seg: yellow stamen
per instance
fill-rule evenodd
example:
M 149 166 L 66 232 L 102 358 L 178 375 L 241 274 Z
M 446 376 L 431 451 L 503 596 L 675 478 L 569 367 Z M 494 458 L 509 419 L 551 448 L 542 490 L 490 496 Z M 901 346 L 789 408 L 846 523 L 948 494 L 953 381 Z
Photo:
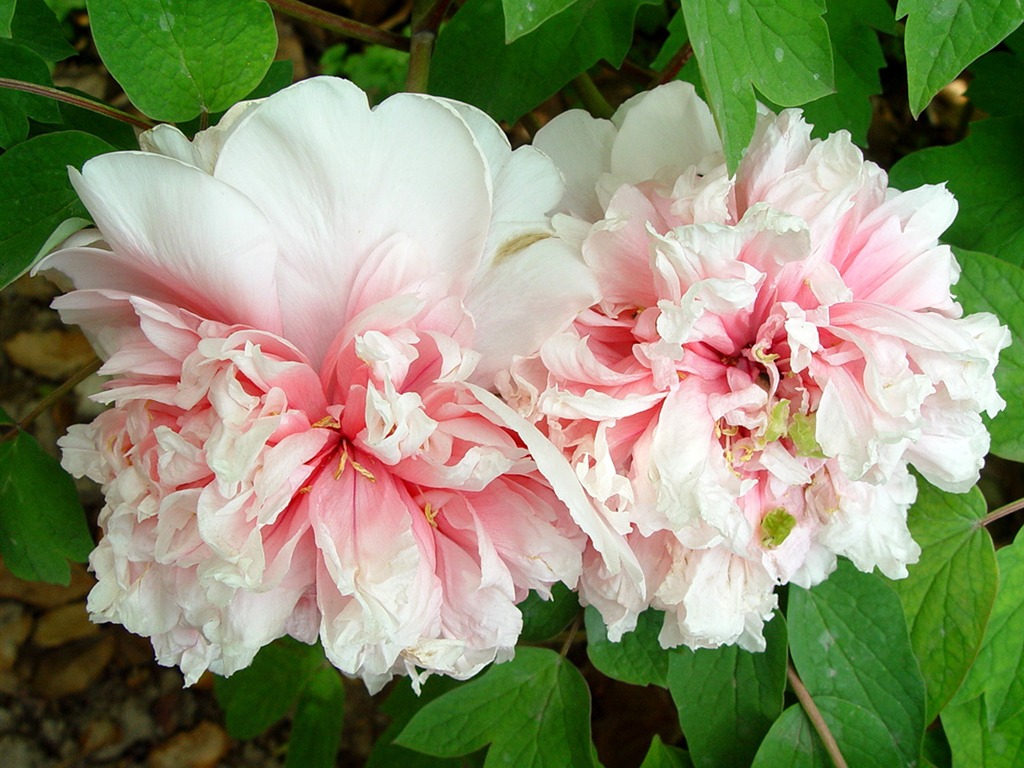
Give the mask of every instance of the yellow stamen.
M 306 494 L 310 493 L 312 489 L 312 485 L 308 485 L 301 487 L 298 491 L 299 494 Z
M 433 509 L 431 504 L 427 502 L 424 507 L 424 514 L 428 522 L 433 528 L 437 528 L 436 518 L 440 511 L 440 509 Z
M 344 471 L 348 458 L 347 450 L 343 450 L 339 460 L 339 464 L 334 473 L 334 479 L 337 480 L 341 477 Z
M 327 415 L 311 425 L 312 428 L 340 428 L 340 423 L 331 416 Z
M 354 460 L 352 460 L 351 464 L 353 468 L 361 475 L 370 481 L 375 483 L 376 479 L 374 475 L 368 470 L 360 464 Z

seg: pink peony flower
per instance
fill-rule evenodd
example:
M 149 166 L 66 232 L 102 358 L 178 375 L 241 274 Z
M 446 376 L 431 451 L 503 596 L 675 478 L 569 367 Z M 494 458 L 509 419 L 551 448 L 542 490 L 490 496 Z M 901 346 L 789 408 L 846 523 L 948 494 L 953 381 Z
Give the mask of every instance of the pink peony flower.
M 538 422 L 569 459 L 590 495 L 635 551 L 645 578 L 611 572 L 592 549 L 586 555 L 580 594 L 602 611 L 613 640 L 634 627 L 637 614 L 651 605 L 668 612 L 659 640 L 667 646 L 712 647 L 728 643 L 763 649 L 762 626 L 776 608 L 775 584 L 818 584 L 835 568 L 837 554 L 898 579 L 920 553 L 905 524 L 917 488 L 907 464 L 944 490 L 966 491 L 976 480 L 990 441 L 978 412 L 997 413 L 1003 406 L 991 374 L 1009 335 L 992 314 L 965 316 L 949 291 L 959 272 L 953 254 L 936 239 L 955 217 L 956 202 L 942 186 L 901 192 L 889 189 L 884 171 L 866 161 L 844 132 L 816 141 L 798 111 L 760 114 L 754 138 L 734 178 L 728 175 L 711 114 L 689 85 L 676 82 L 631 99 L 608 122 L 574 111 L 558 116 L 539 132 L 534 145 L 549 155 L 567 176 L 567 192 L 554 225 L 564 239 L 575 244 L 598 279 L 601 297 L 568 330 L 545 341 L 538 355 L 519 358 L 501 389 L 521 413 Z
M 103 539 L 90 560 L 99 582 L 88 599 L 91 616 L 151 637 L 160 663 L 180 665 L 189 684 L 208 668 L 226 675 L 249 664 L 260 647 L 285 633 L 308 643 L 320 638 L 330 661 L 376 690 L 396 673 L 440 672 L 462 678 L 511 655 L 523 622 L 516 605 L 532 589 L 546 595 L 554 582 L 577 583 L 586 531 L 609 552 L 609 569 L 618 569 L 613 533 L 582 494 L 563 459 L 538 433 L 486 390 L 516 355 L 529 355 L 596 298 L 594 281 L 570 247 L 553 237 L 546 213 L 562 196 L 561 176 L 544 156 L 529 147 L 512 152 L 498 126 L 471 106 L 402 94 L 370 111 L 363 93 L 348 82 L 324 78 L 303 82 L 261 102 L 240 105 L 192 141 L 163 125 L 142 136 L 143 151 L 98 156 L 71 178 L 98 228 L 78 234 L 39 266 L 68 274 L 78 289 L 54 302 L 66 321 L 83 326 L 114 379 L 101 399 L 115 404 L 88 426 L 75 427 L 62 442 L 66 468 L 104 484 Z M 577 522 L 538 470 L 538 460 L 572 508 Z

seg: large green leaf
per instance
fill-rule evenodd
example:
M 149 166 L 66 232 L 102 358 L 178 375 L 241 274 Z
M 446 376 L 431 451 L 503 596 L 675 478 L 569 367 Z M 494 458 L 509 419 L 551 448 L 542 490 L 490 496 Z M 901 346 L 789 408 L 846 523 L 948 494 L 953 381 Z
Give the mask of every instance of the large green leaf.
M 870 97 L 881 92 L 878 70 L 886 65 L 876 30 L 891 32 L 894 25 L 892 11 L 886 0 L 829 0 L 826 18 L 833 51 L 836 92 L 806 104 L 803 108 L 806 119 L 815 127 L 814 136 L 823 137 L 842 128 L 849 131 L 854 142 L 862 146 L 867 146 L 867 131 L 872 118 L 873 108 Z
M 29 131 L 29 118 L 44 123 L 60 123 L 60 114 L 56 102 L 41 96 L 11 89 L 0 89 L 0 148 L 8 149 L 27 138 Z M 53 85 L 47 64 L 38 54 L 26 47 L 5 39 L 0 39 L 0 77 L 4 77 L 49 86 Z
M 919 562 L 909 567 L 909 578 L 892 583 L 902 603 L 909 627 L 912 645 L 928 690 L 927 721 L 932 721 L 957 690 L 978 653 L 996 594 L 998 576 L 992 539 L 979 523 L 986 512 L 984 499 L 976 488 L 963 495 L 948 494 L 920 481 L 917 500 L 910 511 L 908 521 L 912 534 L 923 550 Z
M 957 250 L 957 256 L 962 269 L 961 276 L 954 290 L 966 312 L 988 311 L 996 314 L 1009 329 L 1012 336 L 1011 346 L 1001 352 L 995 375 L 997 387 L 1006 402 L 1006 408 L 988 423 L 991 439 L 991 452 L 1008 459 L 1024 463 L 1024 384 L 1024 269 L 983 253 Z
M 68 584 L 70 580 L 70 569 L 66 560 L 81 562 L 87 559 L 93 544 L 74 482 L 53 457 L 46 453 L 32 435 L 18 429 L 14 437 L 0 441 L 0 554 L 11 573 L 22 579 Z M 0 437 L 9 432 L 11 421 L 7 414 L 0 410 Z
M 100 139 L 84 133 L 70 131 L 42 135 L 20 144 L 0 156 L 0 198 L 6 202 L 0 209 L 0 287 L 12 281 L 29 268 L 53 231 L 66 220 L 75 219 L 84 224 L 87 214 L 68 180 L 68 165 L 80 167 L 88 158 L 114 149 Z
M 878 748 L 887 749 L 891 744 L 902 758 L 898 765 L 915 766 L 919 758 L 925 724 L 925 685 L 913 654 L 901 604 L 897 596 L 879 575 L 858 572 L 848 561 L 842 560 L 837 569 L 826 581 L 810 590 L 792 587 L 789 594 L 788 618 L 791 653 L 797 671 L 813 697 L 835 697 L 865 709 L 886 726 L 888 743 Z
M 11 24 L 17 3 L 16 0 L 0 0 L 0 37 L 11 38 Z
M 617 67 L 621 64 L 631 44 L 636 8 L 656 0 L 578 0 L 532 33 L 505 46 L 503 15 L 500 0 L 468 0 L 440 33 L 431 67 L 430 88 L 432 93 L 465 101 L 484 109 L 496 119 L 514 121 L 554 94 L 573 78 L 602 59 Z
M 679 748 L 665 745 L 659 736 L 655 734 L 653 738 L 647 754 L 640 768 L 694 768 L 687 752 Z
M 786 709 L 773 724 L 759 748 L 752 764 L 752 768 L 832 768 L 833 764 L 813 728 L 812 724 L 798 703 Z
M 310 678 L 297 703 L 289 741 L 285 768 L 333 768 L 336 764 L 345 712 L 345 690 L 339 672 L 331 666 L 319 668 Z
M 395 739 L 417 712 L 427 703 L 464 684 L 449 677 L 432 676 L 422 684 L 419 694 L 414 691 L 408 678 L 401 679 L 395 685 L 380 711 L 390 718 L 391 722 L 375 741 L 373 749 L 364 768 L 392 768 L 397 765 L 406 768 L 471 768 L 483 765 L 485 753 L 481 750 L 471 755 L 452 758 L 436 757 L 411 750 L 393 743 Z
M 983 765 L 987 768 L 1016 768 L 1024 758 L 1024 531 L 1019 531 L 1015 543 L 999 550 L 997 556 L 1000 573 L 999 591 L 981 650 L 963 685 L 941 716 L 956 765 Z
M 821 17 L 825 10 L 825 2 L 817 0 L 683 0 L 682 6 L 691 43 L 699 64 L 707 98 L 722 138 L 729 170 L 734 171 L 753 133 L 756 112 L 755 87 L 768 99 L 781 106 L 796 106 L 832 93 L 834 84 L 832 53 L 827 27 Z
M 960 74 L 970 63 L 1000 42 L 1024 21 L 1019 0 L 906 0 L 899 0 L 896 14 L 897 18 L 907 17 L 905 39 L 910 105 L 915 117 L 922 112 L 936 93 Z
M 750 764 L 761 742 L 782 711 L 786 677 L 787 651 L 786 624 L 781 615 L 777 615 L 764 626 L 767 649 L 762 653 L 751 653 L 734 646 L 698 650 L 680 649 L 670 655 L 668 682 L 693 763 L 698 768 L 728 767 Z
M 1024 147 L 1020 141 L 1024 131 L 1024 118 L 1007 117 L 982 121 L 972 124 L 971 133 L 963 140 L 951 146 L 930 148 L 908 155 L 895 165 L 890 175 L 893 186 L 900 189 L 909 189 L 927 183 L 946 183 L 960 203 L 959 216 L 943 237 L 946 241 L 959 247 L 989 253 L 1019 266 L 1024 265 L 1024 195 Z
M 261 81 L 272 61 L 277 45 L 277 36 L 271 9 L 263 0 L 89 0 L 87 5 L 95 43 L 104 63 L 137 108 L 154 119 L 173 122 L 188 120 L 203 112 L 213 113 L 227 108 L 250 92 Z
M 216 697 L 225 714 L 227 728 L 232 736 L 239 739 L 253 738 L 284 717 L 293 708 L 301 693 L 323 660 L 323 653 L 319 646 L 310 646 L 288 639 L 278 641 L 261 649 L 250 666 L 226 678 L 217 678 L 215 682 Z
M 44 0 L 17 0 L 10 26 L 10 36 L 14 41 L 31 49 L 47 62 L 57 62 L 75 54 L 75 50 L 66 40 L 56 17 Z
M 1018 92 L 1020 83 L 1024 80 L 1024 60 L 1019 53 L 997 50 L 984 55 L 970 66 L 972 78 L 968 87 L 967 94 L 973 105 L 992 117 L 1024 114 L 1024 99 L 1020 98 Z
M 669 652 L 663 649 L 658 642 L 658 636 L 664 620 L 664 612 L 654 609 L 649 609 L 639 616 L 636 629 L 624 635 L 618 643 L 608 640 L 604 622 L 599 612 L 593 606 L 586 608 L 585 617 L 587 636 L 587 654 L 596 668 L 607 676 L 636 685 L 647 685 L 652 684 L 664 687 L 668 685 Z
M 518 607 L 523 617 L 523 629 L 520 636 L 522 641 L 533 642 L 548 640 L 559 634 L 580 611 L 578 599 L 575 593 L 559 582 L 552 589 L 552 596 L 550 600 L 543 599 L 535 592 L 531 591 L 529 595 Z
M 490 743 L 484 768 L 508 765 L 518 768 L 562 768 L 569 765 L 582 768 L 595 765 L 590 734 L 590 703 L 587 685 L 579 671 L 570 663 L 550 649 L 519 647 L 514 661 L 494 666 L 483 676 L 429 703 L 414 716 L 394 743 L 436 756 L 449 757 L 472 753 Z
M 520 0 L 502 0 L 505 22 L 505 41 L 509 43 L 535 30 L 553 16 L 580 0 L 531 0 L 527 2 Z

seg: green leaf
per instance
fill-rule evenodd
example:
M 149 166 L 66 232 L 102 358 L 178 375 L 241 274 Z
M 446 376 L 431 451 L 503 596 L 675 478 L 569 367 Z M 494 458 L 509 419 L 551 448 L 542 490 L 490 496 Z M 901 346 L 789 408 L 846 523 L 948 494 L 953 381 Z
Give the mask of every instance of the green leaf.
M 138 141 L 135 130 L 129 124 L 94 111 L 63 102 L 59 102 L 58 107 L 65 128 L 90 134 L 101 139 L 117 149 L 132 150 L 138 149 Z M 74 89 L 66 88 L 60 90 L 91 99 L 95 98 L 88 94 Z
M 967 96 L 975 106 L 992 117 L 1024 114 L 1024 102 L 1017 93 L 1020 84 L 1024 78 L 1024 61 L 1019 54 L 1003 51 L 992 51 L 974 62 L 970 68 L 972 78 L 968 87 Z
M 807 119 L 815 128 L 814 135 L 822 138 L 835 131 L 845 129 L 851 133 L 853 141 L 861 146 L 867 146 L 867 131 L 872 118 L 873 108 L 870 97 L 882 91 L 878 70 L 886 65 L 876 30 L 892 31 L 894 26 L 893 13 L 886 0 L 829 0 L 825 20 L 828 26 L 833 54 L 836 92 L 806 104 L 803 109 Z
M 906 16 L 905 46 L 908 72 L 908 85 L 911 110 L 915 117 L 923 111 L 936 93 L 959 75 L 973 61 L 996 45 L 1019 26 L 1024 18 L 1019 0 L 946 0 L 937 4 L 934 0 L 899 0 L 896 13 L 897 20 Z
M 335 668 L 329 666 L 318 669 L 309 681 L 297 704 L 284 768 L 333 768 L 336 764 L 345 712 L 345 690 L 340 674 Z
M 891 185 L 900 189 L 909 189 L 927 183 L 942 183 L 948 180 L 948 186 L 959 201 L 960 211 L 955 222 L 944 235 L 944 240 L 959 247 L 989 253 L 1019 266 L 1024 265 L 1024 191 L 1024 151 L 1020 139 L 1024 129 L 1024 119 L 1011 117 L 990 119 L 971 124 L 971 133 L 963 140 L 951 146 L 929 148 L 906 156 L 895 165 L 890 174 Z
M 657 56 L 651 64 L 651 69 L 659 72 L 666 67 L 673 56 L 690 40 L 686 27 L 682 10 L 677 10 L 665 27 L 668 35 Z
M 1024 463 L 1024 400 L 1020 395 L 1024 390 L 1024 270 L 987 254 L 958 250 L 956 254 L 962 269 L 960 278 L 954 289 L 958 299 L 968 313 L 984 311 L 992 312 L 1009 328 L 1012 338 L 1011 346 L 1001 352 L 995 375 L 996 386 L 1006 402 L 1006 408 L 991 420 L 986 419 L 991 437 L 991 451 L 1004 458 Z
M 787 651 L 786 624 L 781 615 L 777 615 L 764 626 L 767 648 L 763 653 L 752 653 L 733 646 L 699 650 L 679 649 L 670 655 L 668 683 L 694 765 L 703 768 L 749 765 L 765 736 L 782 711 L 786 677 Z
M 319 646 L 309 646 L 290 639 L 282 639 L 261 649 L 250 666 L 226 678 L 218 677 L 215 681 L 215 692 L 218 702 L 225 713 L 227 729 L 234 738 L 241 739 L 253 738 L 281 719 L 291 710 L 312 675 L 322 662 L 323 654 Z
M 52 11 L 43 0 L 17 0 L 13 17 L 10 26 L 12 40 L 27 47 L 49 62 L 57 62 L 74 55 L 76 51 L 65 38 L 58 20 Z
M 604 58 L 614 67 L 620 66 L 631 44 L 636 9 L 657 0 L 578 0 L 531 34 L 505 46 L 503 16 L 500 0 L 468 0 L 440 32 L 431 66 L 430 93 L 466 101 L 483 109 L 496 119 L 512 122 L 554 94 L 573 78 Z
M 505 22 L 505 42 L 510 43 L 536 29 L 553 16 L 559 13 L 580 0 L 532 0 L 528 3 L 521 0 L 502 0 Z
M 954 699 L 954 703 L 961 703 L 981 696 L 985 696 L 987 720 L 986 725 L 991 728 L 1020 715 L 1024 710 L 1024 529 L 1021 529 L 1012 545 L 1001 548 L 997 553 L 999 572 L 999 587 L 992 613 L 979 654 L 966 679 Z M 950 742 L 956 752 L 953 735 L 949 732 Z
M 70 581 L 70 570 L 66 560 L 82 562 L 87 559 L 93 544 L 74 482 L 53 457 L 46 453 L 32 435 L 19 429 L 14 437 L 0 442 L 0 552 L 8 569 L 18 578 L 68 585 Z M 0 422 L 11 424 L 6 413 L 0 410 Z M 8 427 L 0 424 L 0 429 L 6 434 Z
M 679 748 L 665 745 L 657 734 L 653 738 L 648 752 L 640 768 L 694 768 L 687 752 Z
M 708 100 L 722 139 L 729 171 L 734 172 L 753 134 L 756 111 L 754 87 L 775 104 L 795 107 L 833 92 L 833 62 L 828 30 L 821 17 L 826 8 L 821 0 L 683 0 L 682 7 L 694 52 L 698 61 Z
M 292 84 L 293 80 L 293 66 L 290 60 L 273 62 L 263 79 L 250 93 L 246 94 L 243 100 L 253 100 L 265 98 Z M 177 127 L 187 136 L 193 136 L 202 129 L 202 124 L 199 118 L 179 123 Z M 223 117 L 227 110 L 210 114 L 207 119 L 210 125 L 217 125 Z
M 189 120 L 202 112 L 215 113 L 226 109 L 249 93 L 264 77 L 276 52 L 277 36 L 271 8 L 260 0 L 222 0 L 212 1 L 166 0 L 88 0 L 89 17 L 97 49 L 113 77 L 119 82 L 135 106 L 154 119 L 175 122 Z
M 923 765 L 935 768 L 952 768 L 952 759 L 950 747 L 941 723 L 934 722 L 926 730 L 923 744 L 922 757 Z
M 581 768 L 595 765 L 590 734 L 590 704 L 588 688 L 581 674 L 572 664 L 549 649 L 525 647 L 518 649 L 514 661 L 494 666 L 481 677 L 429 703 L 415 715 L 396 741 L 400 745 L 436 756 L 450 757 L 471 753 L 490 743 L 485 768 L 510 764 L 519 768 L 562 768 L 568 765 Z
M 919 757 L 925 723 L 925 686 L 914 657 L 900 601 L 882 578 L 874 573 L 859 573 L 847 560 L 841 560 L 838 568 L 826 581 L 810 590 L 792 586 L 789 593 L 788 621 L 791 652 L 796 669 L 813 697 L 835 697 L 865 709 L 886 726 L 888 743 L 879 745 L 879 750 L 894 746 L 902 760 L 895 765 L 915 766 Z
M 484 751 L 479 751 L 468 757 L 442 758 L 416 752 L 393 743 L 395 739 L 417 712 L 427 703 L 465 683 L 448 677 L 433 676 L 423 683 L 419 695 L 414 691 L 407 677 L 397 682 L 380 710 L 392 720 L 383 733 L 377 738 L 365 768 L 392 768 L 399 765 L 403 768 L 469 768 L 483 765 Z
M 600 613 L 591 605 L 584 611 L 587 634 L 587 654 L 594 666 L 605 675 L 635 685 L 657 685 L 666 688 L 668 684 L 669 653 L 659 645 L 658 638 L 665 614 L 657 609 L 649 609 L 639 616 L 636 629 L 624 635 L 618 643 L 607 639 L 606 627 Z
M 832 768 L 833 764 L 801 706 L 797 704 L 787 708 L 773 724 L 759 748 L 752 764 L 752 768 Z
M 552 599 L 546 601 L 533 591 L 518 607 L 523 617 L 523 629 L 519 639 L 528 642 L 538 642 L 550 639 L 559 634 L 579 612 L 580 608 L 576 594 L 563 584 L 559 583 L 552 587 Z
M 86 160 L 96 155 L 113 150 L 111 146 L 93 136 L 83 133 L 70 131 L 41 135 L 14 147 L 0 157 L 0 199 L 7 201 L 0 209 L 0 287 L 10 283 L 30 267 L 53 231 L 66 219 L 88 217 L 68 179 L 67 166 L 80 167 Z
M 27 138 L 29 131 L 29 118 L 46 123 L 60 123 L 60 113 L 55 101 L 41 96 L 9 89 L 0 89 L 0 147 L 8 149 Z M 48 66 L 37 54 L 26 47 L 4 39 L 0 39 L 0 77 L 4 77 L 49 86 L 53 85 Z
M 924 482 L 919 482 L 918 497 L 909 514 L 908 522 L 912 535 L 923 550 L 919 562 L 909 567 L 909 578 L 891 583 L 901 601 L 908 624 L 914 654 L 919 662 L 928 693 L 926 721 L 931 722 L 958 689 L 978 653 L 996 594 L 998 576 L 992 539 L 979 523 L 986 513 L 985 501 L 976 487 L 963 496 L 946 493 Z
M 0 37 L 11 38 L 11 24 L 18 0 L 0 0 Z
M 951 745 L 954 766 L 993 768 L 1019 768 L 1024 762 L 1024 711 L 994 727 L 987 725 L 990 719 L 986 698 L 983 696 L 948 706 L 942 713 L 942 721 Z

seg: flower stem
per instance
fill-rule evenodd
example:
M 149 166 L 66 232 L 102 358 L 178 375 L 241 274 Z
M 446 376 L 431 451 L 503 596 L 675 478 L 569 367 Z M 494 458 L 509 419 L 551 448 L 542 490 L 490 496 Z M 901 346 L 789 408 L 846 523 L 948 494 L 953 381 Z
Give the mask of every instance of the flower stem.
M 401 35 L 352 20 L 309 5 L 299 0 L 268 0 L 269 5 L 286 15 L 367 43 L 376 44 L 402 51 L 410 51 L 410 39 Z
M 814 701 L 811 695 L 800 679 L 793 665 L 790 662 L 787 666 L 787 677 L 799 701 L 817 733 L 836 768 L 849 768 L 835 740 Z
M 576 76 L 573 81 L 576 91 L 587 110 L 595 117 L 608 119 L 614 114 L 614 110 L 596 86 L 588 73 L 584 72 Z
M 430 61 L 436 36 L 434 32 L 429 30 L 416 31 L 411 37 L 410 57 L 405 89 L 409 93 L 426 93 L 429 79 Z
M 20 431 L 25 429 L 37 418 L 68 392 L 97 371 L 102 366 L 102 361 L 94 357 L 90 362 L 45 397 L 41 401 L 29 414 L 20 420 L 17 424 L 5 425 L 9 427 L 0 437 L 0 442 L 11 439 Z
M 6 78 L 0 78 L 0 88 L 30 93 L 70 104 L 120 121 L 141 129 L 146 130 L 153 127 L 155 123 L 147 118 L 134 116 L 100 102 L 48 86 Z
M 1022 498 L 1002 506 L 993 511 L 984 517 L 980 522 L 980 526 L 987 526 L 993 522 L 1016 512 L 1024 509 L 1024 498 Z
M 571 647 L 580 625 L 581 617 L 582 613 L 577 613 L 569 630 L 560 652 L 560 657 L 564 659 Z
M 690 43 L 686 42 L 672 57 L 664 69 L 656 77 L 654 84 L 658 85 L 667 83 L 675 79 L 681 70 L 693 55 L 693 49 Z

